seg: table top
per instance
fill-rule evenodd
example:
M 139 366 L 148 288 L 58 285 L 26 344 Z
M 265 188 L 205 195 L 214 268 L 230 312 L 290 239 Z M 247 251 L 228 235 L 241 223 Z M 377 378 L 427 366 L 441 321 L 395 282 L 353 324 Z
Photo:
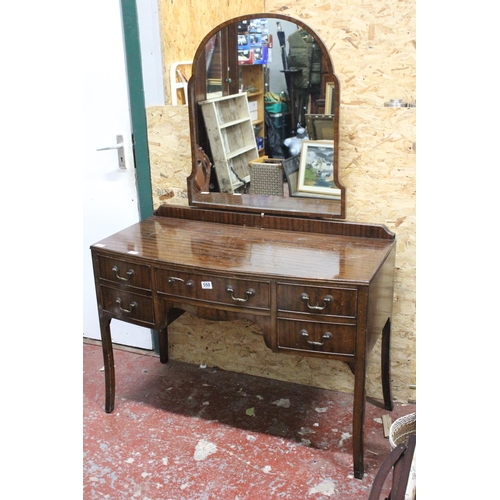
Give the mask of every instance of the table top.
M 207 270 L 237 274 L 283 278 L 304 278 L 316 280 L 334 280 L 365 284 L 369 283 L 393 248 L 394 240 L 360 237 L 332 235 L 260 228 L 193 220 L 186 220 L 154 215 L 96 243 L 92 247 L 103 251 L 152 261 L 190 267 L 199 270 Z

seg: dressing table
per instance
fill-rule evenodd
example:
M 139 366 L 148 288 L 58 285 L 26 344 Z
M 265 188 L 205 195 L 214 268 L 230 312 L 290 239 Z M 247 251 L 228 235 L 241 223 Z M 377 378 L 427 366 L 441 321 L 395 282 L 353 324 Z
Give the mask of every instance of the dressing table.
M 354 374 L 353 431 L 353 462 L 355 478 L 362 478 L 364 473 L 364 442 L 365 382 L 368 357 L 378 338 L 382 336 L 381 361 L 384 408 L 392 410 L 389 357 L 395 258 L 395 235 L 381 225 L 345 221 L 345 190 L 338 180 L 338 150 L 339 84 L 324 45 L 308 27 L 299 20 L 292 21 L 316 37 L 323 53 L 322 82 L 336 85 L 333 108 L 334 136 L 333 182 L 341 192 L 340 199 L 297 198 L 211 191 L 213 174 L 218 164 L 212 165 L 210 144 L 198 103 L 207 99 L 207 43 L 217 37 L 231 36 L 243 17 L 222 24 L 207 35 L 194 56 L 193 75 L 189 82 L 189 104 L 193 168 L 188 180 L 189 206 L 163 205 L 150 217 L 91 246 L 103 349 L 106 387 L 105 412 L 114 410 L 115 384 L 111 320 L 118 319 L 158 331 L 160 362 L 168 363 L 168 326 L 185 312 L 211 320 L 248 319 L 260 326 L 266 347 L 276 352 L 345 362 Z M 291 19 L 275 14 L 261 14 L 254 17 L 283 22 Z M 231 95 L 231 89 L 221 88 L 222 95 Z M 226 67 L 224 58 L 229 56 L 221 51 L 222 67 Z M 221 87 L 228 83 L 221 74 Z

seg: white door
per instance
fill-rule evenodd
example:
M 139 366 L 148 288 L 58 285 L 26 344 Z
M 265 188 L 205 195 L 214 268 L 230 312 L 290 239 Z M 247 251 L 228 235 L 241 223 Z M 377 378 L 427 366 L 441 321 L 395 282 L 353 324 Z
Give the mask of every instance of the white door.
M 83 4 L 91 13 L 91 26 L 86 26 L 85 58 L 82 62 L 84 74 L 84 154 L 83 191 L 84 195 L 83 248 L 83 304 L 84 308 L 83 335 L 88 338 L 100 339 L 100 334 L 90 250 L 90 245 L 139 221 L 138 201 L 134 161 L 131 143 L 131 130 L 121 14 L 120 0 L 105 1 L 91 0 Z M 111 326 L 113 342 L 152 350 L 151 330 L 112 319 Z M 118 151 L 113 149 L 98 151 L 98 149 L 115 146 L 117 134 L 123 136 L 125 169 L 119 167 Z

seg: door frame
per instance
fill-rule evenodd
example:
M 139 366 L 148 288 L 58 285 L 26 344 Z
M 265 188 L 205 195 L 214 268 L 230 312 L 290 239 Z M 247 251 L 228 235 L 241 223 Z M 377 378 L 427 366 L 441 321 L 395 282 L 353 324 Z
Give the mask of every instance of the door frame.
M 120 0 L 122 17 L 128 92 L 129 97 L 132 143 L 136 172 L 136 181 L 140 220 L 150 217 L 153 213 L 152 188 L 147 129 L 147 123 L 140 41 L 137 8 L 136 0 Z M 158 331 L 151 330 L 153 350 L 159 354 Z
M 135 161 L 137 190 L 140 221 L 153 214 L 153 209 L 151 175 L 147 130 L 147 125 L 142 68 L 137 7 L 136 0 L 120 0 L 121 6 L 123 33 L 125 50 L 125 59 L 128 81 L 127 85 L 128 89 L 132 138 L 132 147 Z

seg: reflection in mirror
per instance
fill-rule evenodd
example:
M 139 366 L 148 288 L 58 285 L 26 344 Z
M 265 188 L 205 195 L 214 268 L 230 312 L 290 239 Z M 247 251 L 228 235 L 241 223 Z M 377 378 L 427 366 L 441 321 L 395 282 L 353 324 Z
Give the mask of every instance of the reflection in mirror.
M 213 98 L 222 96 L 222 66 L 220 45 L 221 43 L 221 32 L 217 32 L 207 43 L 205 48 L 207 75 L 207 98 Z
M 210 32 L 200 44 L 193 61 L 193 73 L 189 83 L 189 101 L 193 170 L 187 181 L 190 205 L 231 210 L 322 218 L 345 218 L 345 190 L 338 180 L 339 85 L 329 56 L 324 45 L 314 32 L 301 21 L 275 14 L 256 14 L 227 21 Z M 200 149 L 210 159 L 211 167 L 200 170 Z M 315 189 L 326 184 L 328 189 Z

